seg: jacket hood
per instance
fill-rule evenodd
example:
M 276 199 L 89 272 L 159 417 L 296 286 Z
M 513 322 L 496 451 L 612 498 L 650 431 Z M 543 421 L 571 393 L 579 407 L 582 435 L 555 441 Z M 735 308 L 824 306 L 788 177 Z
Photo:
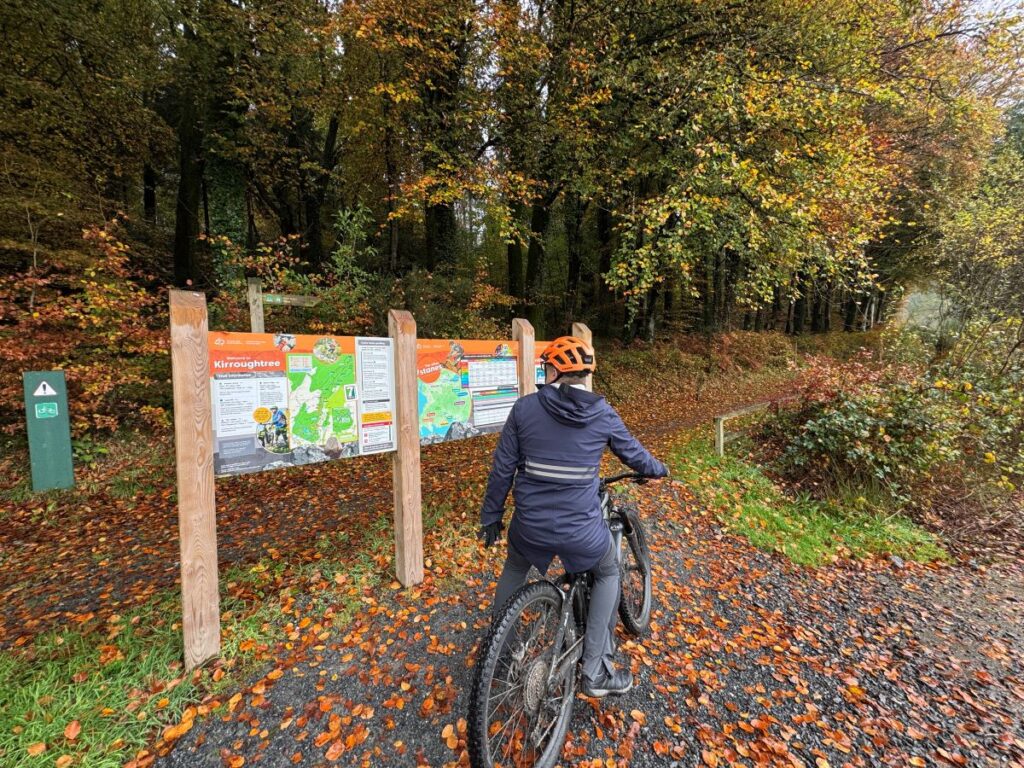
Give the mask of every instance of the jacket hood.
M 560 423 L 577 428 L 587 427 L 603 413 L 604 398 L 582 389 L 552 385 L 538 387 L 538 397 L 545 411 Z

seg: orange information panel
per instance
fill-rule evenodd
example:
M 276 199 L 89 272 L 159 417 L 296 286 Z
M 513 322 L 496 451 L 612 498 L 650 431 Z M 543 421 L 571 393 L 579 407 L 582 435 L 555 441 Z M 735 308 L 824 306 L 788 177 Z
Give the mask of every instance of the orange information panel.
M 215 445 L 214 463 L 216 475 L 228 475 L 396 450 L 393 346 L 390 338 L 213 332 L 209 334 L 209 362 Z
M 518 343 L 501 340 L 439 340 L 419 339 L 417 343 L 417 373 L 420 443 L 424 445 L 466 438 L 489 432 L 500 431 L 519 393 L 517 366 Z

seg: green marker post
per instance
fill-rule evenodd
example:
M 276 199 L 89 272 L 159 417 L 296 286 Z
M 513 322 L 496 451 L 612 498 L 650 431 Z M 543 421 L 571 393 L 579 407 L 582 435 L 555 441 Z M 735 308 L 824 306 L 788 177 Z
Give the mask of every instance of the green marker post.
M 74 487 L 74 480 L 66 381 L 63 371 L 23 372 L 23 383 L 33 491 L 37 492 L 52 489 Z

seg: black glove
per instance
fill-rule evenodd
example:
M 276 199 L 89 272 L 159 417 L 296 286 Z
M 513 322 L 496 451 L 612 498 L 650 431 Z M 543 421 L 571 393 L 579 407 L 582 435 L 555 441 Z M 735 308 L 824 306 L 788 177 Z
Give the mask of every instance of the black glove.
M 490 547 L 499 541 L 504 527 L 502 521 L 498 521 L 491 524 L 481 526 L 478 536 L 484 543 L 484 547 Z

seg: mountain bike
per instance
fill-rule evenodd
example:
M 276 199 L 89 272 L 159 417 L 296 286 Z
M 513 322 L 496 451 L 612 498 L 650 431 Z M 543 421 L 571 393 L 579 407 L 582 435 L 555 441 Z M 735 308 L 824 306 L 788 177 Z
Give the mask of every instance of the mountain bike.
M 553 581 L 545 578 L 525 585 L 512 595 L 496 617 L 480 650 L 470 699 L 468 725 L 470 763 L 475 768 L 549 768 L 558 763 L 572 714 L 578 684 L 593 575 L 588 572 L 563 574 Z M 619 552 L 620 578 L 619 616 L 628 632 L 640 636 L 649 626 L 652 601 L 651 563 L 647 541 L 635 507 L 612 494 L 611 486 L 624 480 L 643 481 L 648 478 L 635 473 L 625 473 L 600 480 L 601 509 Z

